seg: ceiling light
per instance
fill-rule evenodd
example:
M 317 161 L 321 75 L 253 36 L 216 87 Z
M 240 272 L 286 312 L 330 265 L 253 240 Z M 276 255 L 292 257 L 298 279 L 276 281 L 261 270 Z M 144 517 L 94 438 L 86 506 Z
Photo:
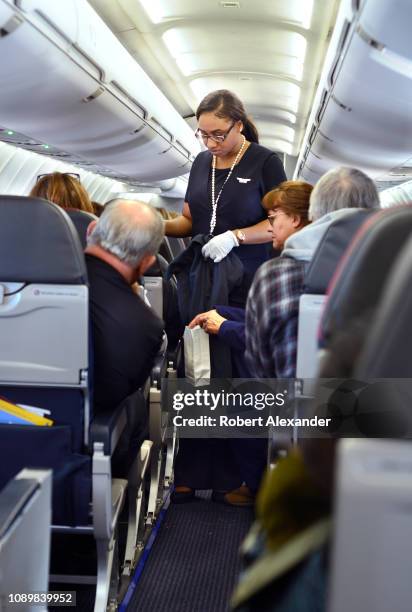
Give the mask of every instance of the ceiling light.
M 312 16 L 313 12 L 313 4 L 314 4 L 313 0 L 303 0 L 301 7 L 302 15 L 302 26 L 306 29 L 310 29 Z
M 152 22 L 152 23 L 157 24 L 161 22 L 163 18 L 163 12 L 161 4 L 159 0 L 139 0 L 145 11 Z
M 196 58 L 193 53 L 190 52 L 187 42 L 180 31 L 176 29 L 170 29 L 162 34 L 162 39 L 170 54 L 174 59 L 179 69 L 184 76 L 188 76 L 197 71 L 199 67 L 196 63 Z
M 162 39 L 172 57 L 176 59 L 180 55 L 188 51 L 187 47 L 180 31 L 173 28 L 163 32 Z
M 196 72 L 197 68 L 194 63 L 194 56 L 187 54 L 183 54 L 175 58 L 176 63 L 178 67 L 184 76 L 189 76 L 195 72 Z
M 305 60 L 306 53 L 307 47 L 307 40 L 302 34 L 297 34 L 293 37 L 293 41 L 291 47 L 290 53 L 297 58 L 298 61 L 303 64 Z
M 240 8 L 240 2 L 235 0 L 234 1 L 222 0 L 220 2 L 220 6 L 223 8 Z
M 304 65 L 303 62 L 298 62 L 295 69 L 294 75 L 293 75 L 296 80 L 300 81 L 302 80 L 303 72 Z
M 208 87 L 207 82 L 205 84 L 205 80 L 195 80 L 190 83 L 190 87 L 198 103 L 199 102 L 210 92 L 210 87 Z

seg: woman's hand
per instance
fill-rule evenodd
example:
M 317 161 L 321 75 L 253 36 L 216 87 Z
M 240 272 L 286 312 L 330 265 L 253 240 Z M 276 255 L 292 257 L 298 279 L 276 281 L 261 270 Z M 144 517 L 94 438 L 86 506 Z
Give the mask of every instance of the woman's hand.
M 208 243 L 203 246 L 202 250 L 202 254 L 205 258 L 209 257 L 216 263 L 221 262 L 235 246 L 239 246 L 238 241 L 232 231 L 228 230 L 222 234 L 220 234 L 212 238 Z
M 206 333 L 212 334 L 214 335 L 218 334 L 220 328 L 223 322 L 227 320 L 223 317 L 219 315 L 215 309 L 199 314 L 189 323 L 188 327 L 192 329 L 198 325 L 202 327 Z

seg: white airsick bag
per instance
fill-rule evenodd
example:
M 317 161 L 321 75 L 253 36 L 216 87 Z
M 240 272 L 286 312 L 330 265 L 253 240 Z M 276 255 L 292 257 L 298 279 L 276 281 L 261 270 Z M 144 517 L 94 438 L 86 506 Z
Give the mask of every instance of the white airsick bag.
M 210 359 L 209 336 L 199 325 L 192 329 L 186 326 L 184 333 L 184 344 L 185 374 L 187 379 L 195 386 L 206 385 L 210 383 L 211 370 L 210 363 Z

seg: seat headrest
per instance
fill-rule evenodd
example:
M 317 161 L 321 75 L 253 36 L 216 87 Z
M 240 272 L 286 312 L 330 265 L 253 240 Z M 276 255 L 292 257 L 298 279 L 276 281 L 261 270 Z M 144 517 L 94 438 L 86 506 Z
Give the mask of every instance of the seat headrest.
M 185 250 L 186 246 L 185 242 L 182 238 L 178 238 L 168 237 L 168 241 L 173 255 L 173 258 L 176 258 L 179 254 Z
M 391 274 L 388 278 L 370 330 L 367 337 L 367 341 L 358 360 L 354 375 L 361 380 L 385 378 L 412 378 L 412 361 L 410 357 L 410 349 L 412 338 L 412 294 L 411 290 L 412 280 L 412 236 L 410 236 L 397 257 Z
M 168 267 L 168 263 L 162 255 L 159 252 L 156 256 L 156 260 L 152 266 L 146 270 L 144 275 L 150 277 L 158 277 L 160 276 L 166 279 L 167 271 Z
M 43 199 L 19 196 L 0 196 L 0 281 L 11 282 L 73 284 L 83 284 L 88 280 L 83 253 L 77 233 L 67 214 L 60 207 Z
M 371 214 L 375 214 L 376 210 L 370 210 L 362 209 L 352 214 L 340 218 L 333 222 L 328 228 L 318 246 L 306 271 L 304 285 L 305 286 L 304 293 L 324 295 L 341 258 L 357 230 L 362 224 Z
M 87 229 L 92 221 L 97 221 L 98 217 L 90 213 L 83 211 L 75 209 L 66 209 L 65 211 L 72 221 L 77 231 L 83 249 L 85 249 L 87 245 Z
M 159 252 L 169 264 L 173 261 L 174 257 L 172 249 L 171 249 L 168 237 L 164 237 L 164 238 L 159 248 Z
M 412 206 L 406 205 L 382 211 L 373 216 L 362 226 L 352 242 L 345 256 L 333 281 L 329 297 L 322 317 L 321 328 L 321 335 L 323 342 L 328 341 L 334 333 L 345 328 L 349 321 L 366 313 L 370 316 L 372 311 L 379 302 L 385 282 L 401 249 L 412 233 Z

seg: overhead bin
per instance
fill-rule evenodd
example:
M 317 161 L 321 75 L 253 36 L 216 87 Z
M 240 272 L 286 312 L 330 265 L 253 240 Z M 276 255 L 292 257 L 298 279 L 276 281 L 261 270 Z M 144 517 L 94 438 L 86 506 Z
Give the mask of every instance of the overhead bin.
M 2 85 L 0 101 L 0 125 L 17 131 L 61 151 L 69 153 L 97 166 L 103 171 L 109 168 L 119 179 L 149 182 L 170 178 L 187 173 L 194 155 L 199 151 L 200 147 L 191 129 L 85 0 L 66 0 L 60 3 L 53 0 L 20 0 L 17 7 L 10 0 L 0 0 L 0 26 L 3 34 L 0 38 L 0 56 L 8 60 L 0 62 L 0 78 Z
M 409 33 L 411 9 L 409 0 L 365 0 L 358 12 L 354 14 L 350 23 L 346 20 L 340 22 L 340 33 L 341 45 L 337 47 L 335 55 L 324 68 L 317 97 L 317 106 L 313 111 L 298 164 L 300 176 L 319 176 L 329 168 L 339 165 L 353 165 L 377 177 L 403 164 L 412 154 L 412 95 L 412 40 Z

